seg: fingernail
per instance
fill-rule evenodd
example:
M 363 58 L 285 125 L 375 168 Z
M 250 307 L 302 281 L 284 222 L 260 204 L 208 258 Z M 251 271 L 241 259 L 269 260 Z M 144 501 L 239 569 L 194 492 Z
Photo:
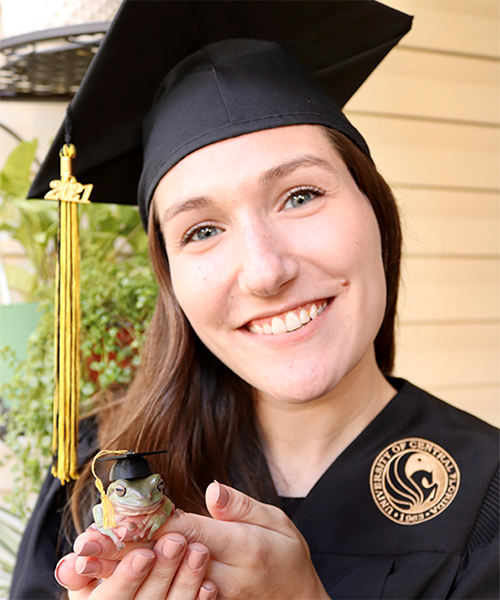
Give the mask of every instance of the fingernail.
M 200 568 L 204 563 L 207 557 L 207 552 L 199 550 L 195 548 L 189 548 L 188 552 L 187 563 L 192 570 L 196 570 Z
M 151 555 L 150 552 L 143 551 L 139 551 L 134 557 L 132 561 L 132 567 L 134 571 L 139 574 L 143 573 L 149 569 L 154 559 L 154 555 Z
M 173 559 L 180 554 L 184 547 L 184 541 L 168 537 L 163 544 L 161 550 L 164 556 L 169 559 Z
M 65 587 L 64 583 L 60 580 L 58 573 L 60 567 L 63 562 L 64 562 L 65 558 L 63 556 L 63 558 L 59 560 L 54 571 L 54 576 L 57 582 L 63 587 Z
M 81 575 L 98 575 L 102 571 L 102 567 L 99 561 L 90 559 L 91 560 L 83 560 L 77 559 L 75 565 L 75 570 Z M 81 557 L 82 559 L 85 557 Z
M 211 600 L 215 597 L 217 589 L 213 583 L 209 582 L 204 582 L 200 588 L 199 593 L 199 600 Z
M 230 493 L 228 489 L 224 486 L 215 481 L 218 489 L 218 493 L 217 497 L 215 501 L 216 505 L 220 508 L 226 507 L 230 500 Z
M 101 553 L 102 549 L 99 543 L 90 541 L 86 541 L 82 542 L 77 538 L 74 545 L 74 549 L 75 553 L 79 555 L 84 557 L 97 556 Z
M 124 541 L 123 540 L 129 531 L 128 527 L 124 526 L 121 526 L 117 528 L 116 527 L 115 532 L 118 538 L 122 541 Z

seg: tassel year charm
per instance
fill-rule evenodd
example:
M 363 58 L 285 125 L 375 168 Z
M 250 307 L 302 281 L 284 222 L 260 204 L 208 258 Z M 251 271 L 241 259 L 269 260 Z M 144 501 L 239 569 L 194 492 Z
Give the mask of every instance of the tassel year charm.
M 72 159 L 77 155 L 74 144 L 65 144 L 60 151 L 60 180 L 53 180 L 50 184 L 51 190 L 45 195 L 45 199 L 59 200 L 58 256 L 56 274 L 55 311 L 55 368 L 52 453 L 53 457 L 52 474 L 60 479 L 63 485 L 71 479 L 77 479 L 77 463 L 80 363 L 80 257 L 77 203 L 88 203 L 93 184 L 81 185 L 72 174 Z

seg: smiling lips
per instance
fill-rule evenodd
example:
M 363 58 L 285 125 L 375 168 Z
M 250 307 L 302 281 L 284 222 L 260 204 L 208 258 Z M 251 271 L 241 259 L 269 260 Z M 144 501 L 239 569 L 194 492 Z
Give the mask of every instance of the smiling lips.
M 272 317 L 251 321 L 246 327 L 252 333 L 259 335 L 275 335 L 294 331 L 306 325 L 312 320 L 322 313 L 328 305 L 328 301 L 318 301 L 301 306 L 291 311 Z

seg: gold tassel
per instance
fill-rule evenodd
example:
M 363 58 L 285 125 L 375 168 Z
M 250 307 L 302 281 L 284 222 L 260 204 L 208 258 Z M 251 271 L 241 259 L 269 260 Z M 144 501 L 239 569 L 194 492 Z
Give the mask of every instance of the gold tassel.
M 114 510 L 111 502 L 107 496 L 101 480 L 95 472 L 95 462 L 101 457 L 107 455 L 119 455 L 128 454 L 131 450 L 120 450 L 116 451 L 106 450 L 102 450 L 96 455 L 92 461 L 91 468 L 92 473 L 95 479 L 95 483 L 96 487 L 100 493 L 101 501 L 103 509 L 103 527 L 107 529 L 115 528 L 116 524 Z
M 93 186 L 78 183 L 72 173 L 72 159 L 77 155 L 74 144 L 65 144 L 60 151 L 61 162 L 60 167 L 61 179 L 50 181 L 51 191 L 46 194 L 45 199 L 59 200 L 58 259 L 56 269 L 55 322 L 54 359 L 55 380 L 54 386 L 53 439 L 52 447 L 53 457 L 52 474 L 60 479 L 62 484 L 78 477 L 77 465 L 80 365 L 80 260 L 78 214 L 77 203 L 89 203 L 88 199 Z

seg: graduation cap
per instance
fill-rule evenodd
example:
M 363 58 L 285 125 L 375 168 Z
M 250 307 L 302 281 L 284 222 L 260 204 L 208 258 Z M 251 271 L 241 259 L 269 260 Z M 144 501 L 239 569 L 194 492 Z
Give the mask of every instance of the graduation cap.
M 52 180 L 58 190 L 59 149 L 73 141 L 79 152 L 71 177 L 77 176 L 83 200 L 85 184 L 93 183 L 92 201 L 139 205 L 143 222 L 147 225 L 150 201 L 156 186 L 166 172 L 191 152 L 215 142 L 260 130 L 299 124 L 325 125 L 343 133 L 369 155 L 366 143 L 342 112 L 341 108 L 389 51 L 411 29 L 411 17 L 372 0 L 221 0 L 125 0 L 68 109 L 68 117 L 62 126 L 29 192 L 29 198 L 44 197 Z M 61 262 L 73 264 L 74 253 Z M 70 243 L 61 242 L 61 247 L 73 248 Z M 60 300 L 60 305 L 69 306 L 70 301 Z M 72 322 L 70 316 L 59 321 Z M 71 349 L 75 344 L 64 341 Z M 77 231 L 68 218 L 71 229 Z
M 168 452 L 168 450 L 141 452 L 136 452 L 133 450 L 120 450 L 116 451 L 108 450 L 102 450 L 96 454 L 91 463 L 91 471 L 95 478 L 95 484 L 101 495 L 101 502 L 103 506 L 103 511 L 104 527 L 111 528 L 115 526 L 114 514 L 114 510 L 111 503 L 106 494 L 101 479 L 97 474 L 95 468 L 96 462 L 109 461 L 114 461 L 108 476 L 109 481 L 113 482 L 119 479 L 130 480 L 147 477 L 153 474 L 151 466 L 145 456 L 153 455 Z
M 111 482 L 119 479 L 133 479 L 146 477 L 153 474 L 151 466 L 145 456 L 153 455 L 168 452 L 168 450 L 141 452 L 135 452 L 134 450 L 118 451 L 110 451 L 104 450 L 97 454 L 94 460 L 99 461 L 114 461 L 109 474 L 109 479 Z

